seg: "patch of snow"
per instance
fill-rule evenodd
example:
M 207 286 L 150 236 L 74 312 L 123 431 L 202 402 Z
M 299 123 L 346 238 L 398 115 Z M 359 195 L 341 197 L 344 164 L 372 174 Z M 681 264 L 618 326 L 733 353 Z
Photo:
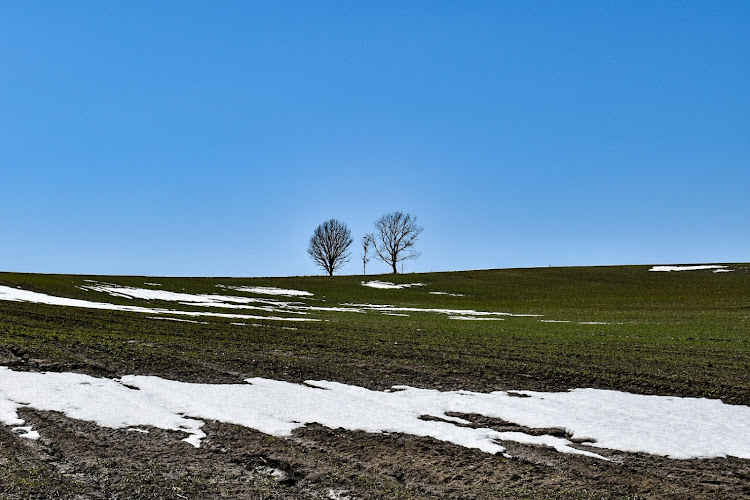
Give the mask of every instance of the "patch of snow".
M 387 282 L 375 280 L 371 281 L 362 281 L 361 284 L 368 287 L 379 289 L 401 289 L 420 286 L 425 286 L 421 283 L 401 284 L 396 284 L 391 282 Z
M 82 290 L 103 292 L 115 296 L 148 300 L 156 300 L 172 302 L 195 307 L 213 308 L 223 308 L 257 310 L 273 313 L 281 313 L 305 315 L 310 311 L 333 312 L 352 312 L 363 313 L 363 310 L 349 307 L 336 307 L 310 306 L 297 302 L 287 302 L 269 298 L 257 298 L 229 295 L 207 294 L 194 294 L 128 287 L 112 284 L 100 284 L 95 286 L 87 285 L 80 287 Z M 223 288 L 241 289 L 246 287 L 227 287 L 223 285 L 216 285 Z M 310 293 L 292 290 L 284 290 L 290 292 Z M 262 305 L 247 305 L 252 304 L 264 304 Z
M 275 436 L 290 436 L 294 430 L 312 422 L 328 427 L 377 433 L 402 433 L 433 438 L 491 453 L 505 453 L 501 441 L 512 441 L 552 447 L 561 452 L 605 458 L 598 454 L 576 448 L 570 440 L 549 435 L 535 436 L 520 432 L 501 432 L 485 427 L 473 428 L 460 425 L 466 421 L 446 413 L 475 414 L 500 419 L 530 428 L 564 428 L 576 439 L 585 439 L 588 446 L 632 452 L 641 452 L 683 459 L 731 456 L 750 459 L 750 407 L 723 404 L 720 400 L 638 395 L 609 390 L 579 389 L 559 393 L 527 391 L 480 393 L 465 391 L 443 392 L 397 385 L 391 391 L 374 391 L 359 387 L 327 381 L 310 381 L 300 384 L 257 378 L 247 379 L 245 384 L 198 384 L 167 380 L 152 376 L 126 376 L 118 380 L 97 378 L 82 374 L 17 372 L 0 366 L 0 418 L 6 425 L 19 426 L 18 408 L 27 407 L 45 411 L 60 411 L 70 418 L 94 422 L 104 427 L 123 429 L 144 426 L 183 431 L 189 435 L 183 440 L 197 447 L 205 436 L 201 428 L 205 419 L 245 426 Z
M 391 316 L 405 317 L 409 317 L 410 315 L 407 314 L 397 313 L 382 312 L 381 314 Z
M 197 317 L 216 317 L 232 319 L 245 319 L 287 321 L 297 322 L 302 321 L 320 321 L 316 319 L 250 315 L 238 314 L 229 314 L 197 311 L 185 311 L 170 309 L 151 308 L 138 306 L 125 306 L 114 304 L 54 296 L 42 293 L 17 289 L 0 285 L 0 300 L 26 302 L 52 305 L 93 309 L 146 313 L 151 314 L 160 314 L 179 315 Z M 158 293 L 165 293 L 161 291 L 152 291 Z
M 732 269 L 717 269 L 712 272 L 714 273 L 720 273 L 733 272 L 736 270 Z
M 40 434 L 36 431 L 33 431 L 31 426 L 27 426 L 25 427 L 15 427 L 11 429 L 13 433 L 17 433 L 18 437 L 34 440 L 38 440 L 40 438 Z
M 484 321 L 503 321 L 505 318 L 486 317 L 470 316 L 449 316 L 449 319 L 456 320 L 463 320 Z
M 162 286 L 161 284 L 157 283 L 145 282 L 144 285 L 155 286 Z
M 608 324 L 610 323 L 594 321 L 590 321 L 588 322 L 578 322 L 578 324 L 585 325 L 603 325 Z
M 300 297 L 313 296 L 313 293 L 305 291 L 264 286 L 229 286 L 217 285 L 217 287 L 229 289 L 237 291 L 257 294 L 266 295 L 277 295 L 291 297 Z
M 540 322 L 551 323 L 570 323 L 570 321 L 568 320 L 539 320 Z
M 434 313 L 458 316 L 499 316 L 522 317 L 541 317 L 541 314 L 515 314 L 504 312 L 488 312 L 465 309 L 444 309 L 430 308 L 400 307 L 383 304 L 355 304 L 347 303 L 342 305 L 371 311 L 404 312 L 417 312 Z
M 262 475 L 270 477 L 275 480 L 281 482 L 285 482 L 288 478 L 288 474 L 284 471 L 278 468 L 267 466 L 254 467 L 253 472 L 258 473 Z
M 135 432 L 147 434 L 150 432 L 148 430 L 132 427 L 133 428 L 129 428 L 125 431 L 130 432 Z
M 429 292 L 430 294 L 437 295 L 444 295 L 456 297 L 461 297 L 465 296 L 464 294 L 452 293 L 447 292 L 433 291 L 434 292 Z
M 686 266 L 654 266 L 648 271 L 657 272 L 687 271 L 695 270 L 718 269 L 726 268 L 728 266 L 718 265 L 690 265 Z
M 352 497 L 345 494 L 349 490 L 341 490 L 327 489 L 327 498 L 330 500 L 352 500 Z

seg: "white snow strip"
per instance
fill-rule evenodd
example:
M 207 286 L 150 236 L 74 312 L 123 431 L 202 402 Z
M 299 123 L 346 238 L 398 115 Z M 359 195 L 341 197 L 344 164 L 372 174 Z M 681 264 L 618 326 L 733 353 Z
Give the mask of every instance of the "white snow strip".
M 260 286 L 229 286 L 217 285 L 217 287 L 235 290 L 236 291 L 258 294 L 265 295 L 276 295 L 292 297 L 300 297 L 313 296 L 313 293 L 305 291 L 290 289 L 286 289 L 274 287 Z
M 457 316 L 491 316 L 496 315 L 522 317 L 539 317 L 544 315 L 534 314 L 514 314 L 502 312 L 481 312 L 472 310 L 456 309 L 441 309 L 398 307 L 389 305 L 367 304 L 343 304 L 339 306 L 310 306 L 299 303 L 279 301 L 274 299 L 262 299 L 237 296 L 206 294 L 191 294 L 159 290 L 125 287 L 113 284 L 98 284 L 96 285 L 84 285 L 80 289 L 97 291 L 128 298 L 177 302 L 182 305 L 209 308 L 224 308 L 258 310 L 270 313 L 280 313 L 304 315 L 310 312 L 348 312 L 363 313 L 367 310 L 394 313 L 419 312 L 438 313 Z M 244 287 L 227 287 L 219 285 L 223 288 L 239 289 Z M 260 303 L 265 305 L 247 305 L 250 303 Z M 412 284 L 408 286 L 422 286 L 422 284 Z
M 716 269 L 720 269 L 725 268 L 728 266 L 718 265 L 693 265 L 691 266 L 654 266 L 648 271 L 657 272 L 685 271 L 697 270 Z
M 254 310 L 258 310 L 273 313 L 282 313 L 304 315 L 309 313 L 305 311 L 338 312 L 350 312 L 363 313 L 363 310 L 349 307 L 336 307 L 310 306 L 297 302 L 287 302 L 269 298 L 255 298 L 231 295 L 201 294 L 194 294 L 128 287 L 112 284 L 100 284 L 95 286 L 85 285 L 79 288 L 83 290 L 103 292 L 115 296 L 148 300 L 156 300 L 174 302 L 184 305 L 207 308 L 211 307 Z M 216 285 L 225 288 L 239 289 L 245 287 L 226 287 L 222 285 Z M 247 305 L 251 303 L 265 304 L 261 306 Z M 284 290 L 291 292 L 310 293 L 292 290 Z
M 578 322 L 578 324 L 585 325 L 604 325 L 609 323 L 603 322 L 594 321 L 590 321 L 588 322 Z
M 344 306 L 354 307 L 361 309 L 374 311 L 401 312 L 418 312 L 435 313 L 458 316 L 499 316 L 522 317 L 541 317 L 541 314 L 515 314 L 504 312 L 489 312 L 464 309 L 448 309 L 428 308 L 400 307 L 383 304 L 359 304 L 345 303 Z
M 444 295 L 456 297 L 463 297 L 464 295 L 462 294 L 445 292 L 435 291 L 431 291 L 433 292 L 429 292 L 429 294 L 438 295 Z
M 193 304 L 194 303 L 204 306 L 208 304 L 221 303 L 229 302 L 234 303 L 250 303 L 252 299 L 241 297 L 204 294 L 192 294 L 162 290 L 157 290 L 122 286 L 114 284 L 97 284 L 95 285 L 83 285 L 79 289 L 106 293 L 112 296 L 123 297 L 132 299 L 155 300 L 176 302 Z
M 456 320 L 463 320 L 484 321 L 503 321 L 505 318 L 486 317 L 468 316 L 449 316 L 449 319 Z
M 298 322 L 303 321 L 320 321 L 316 319 L 269 316 L 262 316 L 238 314 L 230 314 L 206 312 L 186 311 L 135 306 L 125 306 L 107 303 L 61 297 L 25 290 L 18 289 L 0 285 L 0 300 L 39 303 L 51 305 L 86 308 L 90 309 L 111 310 L 156 314 L 182 315 L 196 317 L 215 317 L 237 319 L 269 320 Z M 158 293 L 163 291 L 153 291 Z
M 570 440 L 547 435 L 534 436 L 521 432 L 501 432 L 485 427 L 462 427 L 467 421 L 446 413 L 475 414 L 500 419 L 530 428 L 563 428 L 575 439 L 586 439 L 588 446 L 633 452 L 640 452 L 683 459 L 733 456 L 750 459 L 750 407 L 727 405 L 719 400 L 639 395 L 607 390 L 579 389 L 558 393 L 526 391 L 516 391 L 528 397 L 517 397 L 506 392 L 480 393 L 465 391 L 444 392 L 401 386 L 382 392 L 334 382 L 314 381 L 298 384 L 259 378 L 248 379 L 245 384 L 198 384 L 167 380 L 158 377 L 128 375 L 119 380 L 97 378 L 82 374 L 17 372 L 0 366 L 0 421 L 12 427 L 25 423 L 16 414 L 19 407 L 62 412 L 70 418 L 94 422 L 101 426 L 118 429 L 149 426 L 188 433 L 185 441 L 197 447 L 205 434 L 201 428 L 206 419 L 246 426 L 274 436 L 290 436 L 293 431 L 309 423 L 317 423 L 327 427 L 378 433 L 385 432 L 426 436 L 491 453 L 506 452 L 500 442 L 509 441 L 550 446 L 561 452 L 605 458 L 598 454 L 576 448 Z
M 551 323 L 570 323 L 570 321 L 568 320 L 539 320 L 540 322 Z
M 420 286 L 425 286 L 421 283 L 401 284 L 396 284 L 391 282 L 387 282 L 375 280 L 373 281 L 363 281 L 361 282 L 363 286 L 379 289 L 401 289 Z
M 162 286 L 162 285 L 158 283 L 147 282 L 143 283 L 146 285 L 153 286 Z
M 732 269 L 717 269 L 712 272 L 714 273 L 720 273 L 733 272 L 736 270 Z
M 399 313 L 394 313 L 384 312 L 381 314 L 391 316 L 405 317 L 409 317 L 411 315 Z

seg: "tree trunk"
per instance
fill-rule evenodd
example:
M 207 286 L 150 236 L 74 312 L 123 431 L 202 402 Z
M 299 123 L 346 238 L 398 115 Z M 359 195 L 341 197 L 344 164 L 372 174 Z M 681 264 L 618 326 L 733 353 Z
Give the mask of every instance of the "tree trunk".
M 397 264 L 396 261 L 394 261 L 392 262 L 393 274 L 398 274 L 397 268 Z

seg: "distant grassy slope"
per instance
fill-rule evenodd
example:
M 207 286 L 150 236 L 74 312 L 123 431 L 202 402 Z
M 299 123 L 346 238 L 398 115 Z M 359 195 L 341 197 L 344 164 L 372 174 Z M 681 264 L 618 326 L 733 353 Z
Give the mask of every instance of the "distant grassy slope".
M 544 315 L 540 317 L 505 317 L 503 321 L 458 321 L 440 313 L 405 312 L 409 317 L 384 315 L 374 310 L 364 313 L 317 311 L 308 314 L 321 322 L 296 324 L 267 320 L 249 321 L 199 317 L 203 324 L 148 319 L 148 314 L 94 310 L 0 301 L 0 363 L 33 369 L 76 370 L 98 375 L 151 374 L 196 381 L 237 381 L 240 377 L 261 376 L 287 380 L 328 379 L 382 389 L 398 383 L 444 389 L 498 390 L 503 389 L 558 390 L 575 387 L 599 387 L 647 393 L 720 398 L 727 402 L 750 405 L 750 272 L 748 264 L 728 264 L 733 272 L 715 273 L 711 271 L 649 272 L 649 266 L 513 269 L 403 275 L 265 278 L 178 278 L 0 274 L 0 284 L 57 295 L 122 304 L 197 310 L 192 306 L 156 301 L 134 300 L 76 288 L 90 280 L 146 288 L 144 282 L 161 283 L 160 289 L 190 293 L 230 293 L 216 285 L 272 286 L 310 291 L 313 298 L 276 298 L 329 308 L 343 304 L 384 304 L 412 308 L 443 308 Z M 381 290 L 361 286 L 363 278 L 425 285 L 398 290 Z M 429 294 L 436 291 L 463 295 L 459 296 Z

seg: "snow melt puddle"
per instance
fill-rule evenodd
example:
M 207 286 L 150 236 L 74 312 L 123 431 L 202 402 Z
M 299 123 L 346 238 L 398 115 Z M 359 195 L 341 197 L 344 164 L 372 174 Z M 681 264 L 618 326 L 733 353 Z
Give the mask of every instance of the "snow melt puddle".
M 723 269 L 727 267 L 723 265 L 689 265 L 687 266 L 654 266 L 648 270 L 654 272 L 661 272 L 684 271 L 698 270 L 717 269 Z
M 289 321 L 295 322 L 304 321 L 320 321 L 315 319 L 288 317 L 264 316 L 176 310 L 172 309 L 152 308 L 137 306 L 128 306 L 61 297 L 0 285 L 0 300 L 36 303 L 52 305 L 105 310 L 110 310 L 156 314 L 164 314 L 197 317 L 214 317 L 240 319 Z M 131 298 L 137 294 L 138 298 L 147 298 L 150 292 L 155 296 L 167 294 L 191 297 L 195 298 L 200 296 L 155 290 L 112 286 L 116 288 L 110 292 L 114 295 L 119 295 L 124 297 Z M 91 290 L 104 291 L 104 286 L 84 286 Z M 193 300 L 180 303 L 189 302 L 190 305 L 203 305 Z
M 37 435 L 17 414 L 19 407 L 62 412 L 70 418 L 94 422 L 103 427 L 129 429 L 148 426 L 185 432 L 189 436 L 183 440 L 196 447 L 206 435 L 201 429 L 206 419 L 245 426 L 270 435 L 284 437 L 308 423 L 317 423 L 327 427 L 378 433 L 400 433 L 429 437 L 491 453 L 505 453 L 502 441 L 549 446 L 560 452 L 605 458 L 598 454 L 576 448 L 571 440 L 548 435 L 535 436 L 521 432 L 501 432 L 485 427 L 467 427 L 468 421 L 448 414 L 475 414 L 500 419 L 530 428 L 564 428 L 574 440 L 583 439 L 588 446 L 634 452 L 641 452 L 684 459 L 732 456 L 750 459 L 750 407 L 727 405 L 719 400 L 639 395 L 607 390 L 579 389 L 557 393 L 531 391 L 480 393 L 465 391 L 444 392 L 401 386 L 382 392 L 334 382 L 314 381 L 298 384 L 259 378 L 246 379 L 246 383 L 229 385 L 184 383 L 151 376 L 128 375 L 117 380 L 72 373 L 44 373 L 18 372 L 0 366 L 0 421 L 33 438 Z
M 396 284 L 391 282 L 387 282 L 375 280 L 373 281 L 362 281 L 361 284 L 368 287 L 379 289 L 401 289 L 413 287 L 420 287 L 425 285 L 421 283 L 401 284 Z

